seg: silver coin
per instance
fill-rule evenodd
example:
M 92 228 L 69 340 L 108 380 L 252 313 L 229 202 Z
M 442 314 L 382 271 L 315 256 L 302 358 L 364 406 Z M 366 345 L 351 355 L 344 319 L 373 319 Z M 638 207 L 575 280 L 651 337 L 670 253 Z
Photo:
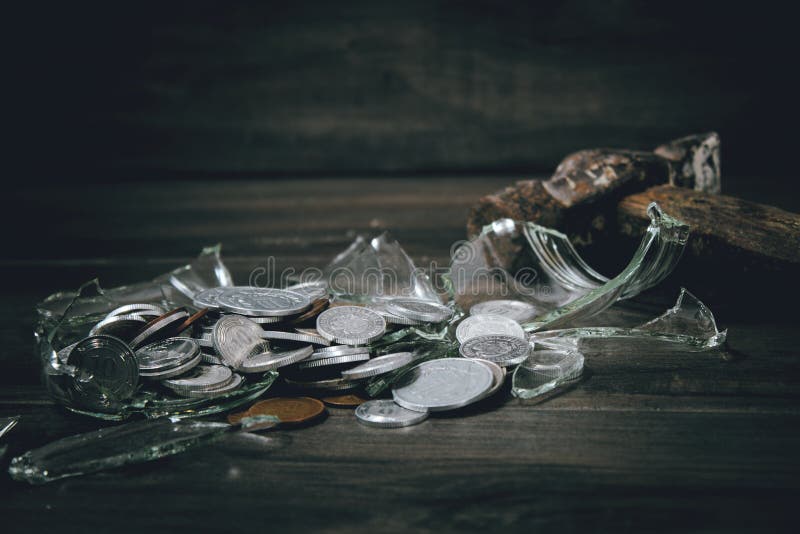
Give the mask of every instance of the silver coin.
M 383 374 L 396 370 L 410 364 L 413 360 L 413 354 L 410 352 L 400 352 L 377 357 L 365 363 L 347 370 L 342 371 L 342 377 L 350 379 L 359 379 L 366 378 Z
M 168 311 L 158 305 L 145 303 L 134 303 L 121 306 L 113 310 L 106 315 L 106 317 L 111 317 L 121 315 L 125 315 L 134 314 L 146 316 L 153 316 L 157 317 L 166 313 Z
M 272 324 L 280 322 L 285 319 L 282 317 L 266 317 L 250 316 L 249 319 L 254 322 L 261 325 L 268 324 Z
M 149 341 L 160 333 L 173 327 L 178 323 L 182 323 L 189 315 L 186 311 L 178 310 L 173 313 L 164 316 L 151 324 L 135 337 L 130 343 L 131 347 L 135 350 Z
M 231 380 L 226 384 L 216 388 L 209 389 L 198 391 L 187 390 L 180 393 L 184 396 L 191 398 L 207 398 L 216 397 L 233 391 L 239 388 L 244 381 L 243 376 L 234 373 Z
M 177 366 L 157 371 L 140 371 L 140 376 L 153 380 L 164 380 L 183 375 L 198 365 L 203 361 L 201 353 L 198 353 L 194 358 Z
M 271 288 L 243 287 L 230 289 L 218 297 L 218 305 L 224 310 L 249 316 L 287 316 L 302 312 L 311 306 L 311 299 L 305 295 L 291 291 Z
M 259 325 L 240 315 L 224 315 L 215 324 L 212 336 L 213 346 L 215 351 L 223 362 L 230 367 L 237 368 L 251 352 L 254 346 L 261 341 L 261 332 L 263 331 Z
M 533 305 L 523 301 L 507 299 L 493 300 L 487 301 L 473 305 L 470 309 L 470 315 L 497 315 L 509 318 L 519 323 L 528 321 L 534 318 L 536 314 L 536 309 Z
M 447 307 L 440 304 L 424 301 L 419 299 L 403 298 L 394 298 L 387 302 L 387 310 L 395 315 L 408 318 L 414 320 L 438 323 L 448 319 L 452 316 L 452 311 Z
M 386 309 L 386 303 L 371 303 L 367 307 L 382 316 L 388 324 L 391 324 L 407 326 L 416 326 L 425 324 L 425 322 L 412 319 L 393 314 Z
M 321 337 L 315 328 L 295 328 L 295 332 L 299 334 L 311 335 L 312 336 Z
M 236 315 L 247 318 L 249 320 L 260 325 L 269 324 L 279 323 L 285 319 L 285 317 L 270 317 L 250 316 L 229 312 L 222 312 L 220 316 L 232 315 Z
M 308 358 L 311 354 L 313 350 L 311 346 L 307 346 L 302 348 L 290 351 L 274 352 L 263 352 L 247 357 L 238 368 L 239 372 L 250 373 L 264 372 L 277 369 L 300 362 Z
M 459 352 L 463 357 L 473 359 L 484 359 L 505 367 L 516 365 L 525 360 L 530 353 L 531 347 L 527 341 L 513 336 L 503 335 L 474 336 L 460 345 Z
M 155 372 L 178 366 L 195 357 L 200 352 L 200 346 L 197 340 L 191 338 L 181 337 L 174 337 L 152 343 L 140 348 L 135 351 L 140 372 Z
M 487 366 L 493 374 L 493 386 L 482 396 L 477 400 L 481 400 L 493 396 L 502 386 L 506 376 L 506 369 L 496 364 L 496 363 L 485 360 L 475 360 Z
M 442 411 L 460 408 L 478 400 L 493 386 L 493 375 L 487 366 L 473 360 L 454 358 L 445 358 L 424 362 L 412 368 L 399 379 L 392 389 L 394 401 L 405 408 L 418 411 Z
M 298 388 L 323 391 L 345 391 L 358 388 L 363 383 L 360 381 L 356 381 L 340 378 L 328 379 L 313 381 L 298 381 L 289 379 L 284 377 L 284 381 L 289 385 Z
M 326 310 L 317 317 L 316 327 L 321 336 L 337 343 L 348 345 L 364 345 L 382 337 L 386 329 L 386 323 L 382 316 L 367 308 L 355 306 L 337 306 Z
M 200 356 L 201 356 L 202 361 L 208 364 L 217 365 L 224 365 L 224 363 L 221 359 L 214 355 L 205 352 L 201 352 Z
M 204 334 L 201 338 L 198 338 L 198 342 L 202 348 L 212 348 L 214 347 L 213 342 L 213 336 Z
M 233 289 L 231 286 L 223 286 L 221 287 L 214 287 L 200 292 L 195 295 L 193 299 L 193 304 L 197 309 L 207 308 L 210 310 L 219 310 L 218 298 L 226 291 Z
M 143 316 L 136 314 L 127 314 L 107 317 L 95 325 L 91 330 L 89 335 L 110 335 L 125 340 L 129 340 L 135 336 L 150 321 Z
M 316 300 L 329 297 L 329 291 L 327 282 L 321 280 L 317 281 L 304 282 L 293 285 L 286 288 L 288 290 L 303 294 L 313 300 Z
M 229 383 L 233 375 L 232 371 L 227 366 L 213 365 L 198 365 L 189 371 L 189 373 L 183 376 L 166 380 L 162 382 L 163 385 L 177 392 L 184 393 L 190 391 L 202 391 L 217 388 Z
M 136 356 L 127 344 L 115 337 L 100 335 L 85 338 L 76 344 L 69 353 L 67 364 L 76 368 L 77 373 L 73 382 L 74 389 L 81 395 L 83 400 L 92 405 L 117 402 L 131 397 L 138 387 L 139 371 Z
M 358 421 L 366 425 L 370 426 L 386 428 L 398 428 L 410 426 L 420 423 L 428 418 L 428 412 L 415 411 L 404 408 L 400 406 L 393 401 L 388 399 L 375 399 L 363 403 L 358 406 L 355 411 L 355 415 Z
M 370 357 L 368 353 L 364 353 L 360 354 L 354 354 L 324 358 L 309 359 L 298 364 L 297 369 L 306 369 L 337 365 L 346 363 L 361 362 L 369 360 Z
M 486 314 L 484 315 L 470 316 L 461 321 L 456 329 L 456 336 L 459 342 L 463 343 L 469 339 L 474 337 L 486 335 L 509 335 L 523 339 L 527 339 L 525 333 L 521 326 L 515 321 L 506 317 L 495 315 Z
M 263 339 L 292 341 L 326 346 L 330 345 L 330 341 L 319 336 L 314 336 L 305 334 L 301 334 L 279 331 L 264 331 L 260 334 Z
M 317 348 L 310 359 L 328 358 L 336 356 L 341 356 L 355 354 L 369 354 L 369 349 L 365 347 L 353 347 L 345 345 L 336 345 L 328 347 Z

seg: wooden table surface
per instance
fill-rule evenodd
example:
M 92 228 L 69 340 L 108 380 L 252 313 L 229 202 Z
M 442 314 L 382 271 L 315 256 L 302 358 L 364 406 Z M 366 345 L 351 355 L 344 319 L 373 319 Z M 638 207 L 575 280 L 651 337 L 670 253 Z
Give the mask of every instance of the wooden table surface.
M 529 531 L 534 527 L 574 531 L 693 531 L 712 532 L 789 530 L 797 524 L 794 512 L 800 486 L 800 369 L 794 321 L 708 303 L 729 333 L 728 358 L 720 354 L 587 354 L 587 377 L 574 388 L 543 403 L 516 400 L 505 394 L 463 414 L 436 417 L 408 429 L 382 430 L 359 426 L 350 409 L 330 409 L 326 420 L 306 428 L 229 436 L 213 445 L 154 462 L 37 486 L 17 483 L 0 474 L 0 521 L 5 531 L 185 532 L 256 529 L 266 531 Z M 55 290 L 70 289 L 97 275 L 106 287 L 148 279 L 188 261 L 204 245 L 222 241 L 224 259 L 238 281 L 273 255 L 280 265 L 321 267 L 352 240 L 355 233 L 390 228 L 411 256 L 421 264 L 446 263 L 450 245 L 463 237 L 467 208 L 480 196 L 510 182 L 510 178 L 423 179 L 185 182 L 37 189 L 31 185 L 12 192 L 4 218 L 6 252 L 0 265 L 6 291 L 0 313 L 2 335 L 0 417 L 21 414 L 20 425 L 6 437 L 9 450 L 1 465 L 5 471 L 9 458 L 60 437 L 101 427 L 99 421 L 70 414 L 50 401 L 40 385 L 31 339 L 35 303 Z M 642 298 L 620 310 L 632 321 L 649 318 L 662 310 Z M 692 288 L 702 300 L 702 288 Z

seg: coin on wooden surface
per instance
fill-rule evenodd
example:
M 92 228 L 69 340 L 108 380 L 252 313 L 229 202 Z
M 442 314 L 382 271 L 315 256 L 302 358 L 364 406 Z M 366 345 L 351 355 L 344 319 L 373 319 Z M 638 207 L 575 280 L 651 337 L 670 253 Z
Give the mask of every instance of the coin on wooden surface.
M 321 415 L 326 411 L 323 403 L 316 399 L 308 397 L 278 397 L 262 400 L 257 402 L 247 410 L 248 416 L 259 415 L 269 415 L 277 417 L 282 423 L 289 424 L 299 424 L 313 419 Z
M 394 401 L 407 409 L 419 411 L 442 411 L 460 408 L 480 399 L 493 385 L 493 375 L 489 368 L 478 361 L 458 358 L 444 358 L 424 362 L 410 369 L 395 383 L 392 390 Z
M 332 396 L 324 397 L 322 400 L 324 403 L 335 407 L 347 408 L 356 407 L 369 400 L 354 394 L 348 394 L 344 395 Z
M 387 428 L 398 428 L 405 427 L 421 423 L 428 418 L 428 412 L 410 410 L 396 404 L 393 400 L 387 399 L 374 399 L 366 402 L 358 406 L 355 411 L 355 415 L 359 422 L 368 426 Z

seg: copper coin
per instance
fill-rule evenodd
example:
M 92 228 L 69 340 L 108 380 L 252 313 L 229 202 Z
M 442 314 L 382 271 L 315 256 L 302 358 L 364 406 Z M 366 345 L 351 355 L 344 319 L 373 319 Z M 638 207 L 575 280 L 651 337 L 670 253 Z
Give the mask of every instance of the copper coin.
M 179 334 L 185 330 L 193 326 L 195 322 L 201 319 L 209 312 L 209 308 L 203 308 L 192 315 L 185 320 L 181 325 L 177 327 L 176 334 Z
M 183 312 L 187 311 L 183 307 L 179 307 L 172 310 L 151 320 L 139 330 L 139 334 L 143 332 L 160 321 L 173 315 L 177 313 Z M 172 337 L 171 335 L 166 337 Z
M 336 407 L 350 408 L 358 406 L 369 400 L 353 394 L 347 394 L 338 396 L 326 397 L 322 399 L 324 403 Z
M 313 302 L 311 308 L 291 321 L 292 324 L 298 324 L 315 317 L 329 306 L 330 302 L 326 297 L 322 299 L 318 299 Z
M 176 331 L 175 328 L 180 318 L 177 318 L 173 321 L 165 321 L 174 315 L 181 313 L 188 316 L 188 313 L 184 307 L 179 307 L 153 319 L 141 328 L 134 338 L 130 341 L 131 347 L 135 349 L 147 343 L 156 341 L 172 337 Z M 163 321 L 163 325 L 155 330 L 149 331 L 154 327 Z
M 227 416 L 228 423 L 232 425 L 236 425 L 240 423 L 242 419 L 249 415 L 247 410 L 242 412 L 232 413 Z
M 257 415 L 272 415 L 277 417 L 282 423 L 291 424 L 306 422 L 319 416 L 325 412 L 325 408 L 323 403 L 317 399 L 306 397 L 279 397 L 262 400 L 256 403 L 247 411 L 248 416 Z

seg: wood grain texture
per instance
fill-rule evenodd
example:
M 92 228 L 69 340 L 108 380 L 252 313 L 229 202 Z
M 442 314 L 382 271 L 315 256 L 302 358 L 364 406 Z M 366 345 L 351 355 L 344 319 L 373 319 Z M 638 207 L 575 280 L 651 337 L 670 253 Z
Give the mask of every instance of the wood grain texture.
M 645 211 L 650 202 L 657 202 L 665 212 L 687 223 L 692 231 L 676 276 L 695 287 L 701 285 L 711 294 L 738 300 L 741 305 L 757 309 L 769 307 L 791 313 L 800 295 L 800 287 L 797 282 L 800 272 L 800 214 L 726 195 L 713 195 L 695 191 L 667 186 L 659 186 L 627 197 L 618 204 L 616 227 L 619 234 L 636 241 L 649 223 Z
M 23 170 L 39 169 L 43 179 L 79 181 L 124 176 L 133 179 L 208 174 L 227 179 L 231 174 L 447 172 L 503 171 L 549 172 L 569 151 L 598 146 L 647 149 L 662 141 L 693 131 L 719 129 L 727 148 L 726 169 L 740 172 L 783 172 L 781 165 L 791 161 L 792 119 L 780 120 L 790 110 L 797 83 L 782 65 L 792 62 L 791 18 L 778 11 L 678 0 L 669 7 L 627 0 L 602 5 L 588 0 L 529 2 L 448 1 L 299 3 L 249 1 L 228 5 L 205 1 L 159 3 L 127 2 L 119 9 L 97 0 L 76 6 L 47 1 L 47 8 L 35 7 L 18 24 L 20 73 L 9 87 L 17 90 L 11 112 L 21 149 L 9 151 Z M 752 24 L 762 14 L 770 17 L 769 23 Z
M 658 351 L 587 354 L 587 377 L 575 386 L 542 404 L 511 399 L 508 392 L 461 413 L 438 416 L 414 428 L 383 431 L 358 425 L 351 410 L 329 408 L 328 419 L 307 428 L 228 437 L 215 445 L 151 463 L 30 488 L 0 475 L 0 513 L 10 532 L 173 532 L 237 530 L 354 532 L 397 531 L 449 532 L 456 531 L 660 531 L 745 532 L 794 530 L 796 496 L 800 493 L 800 362 L 792 317 L 781 320 L 707 301 L 729 332 L 730 345 L 725 354 L 667 353 Z M 13 236 L 0 268 L 7 285 L 0 317 L 3 350 L 0 354 L 0 416 L 22 414 L 20 426 L 8 435 L 9 457 L 58 438 L 102 426 L 96 421 L 67 413 L 49 401 L 39 383 L 31 336 L 34 303 L 53 290 L 72 287 L 95 274 L 115 285 L 150 278 L 192 257 L 201 245 L 221 239 L 236 280 L 273 253 L 285 265 L 322 265 L 351 240 L 348 229 L 368 231 L 386 224 L 418 261 L 445 260 L 451 241 L 462 237 L 467 210 L 480 196 L 498 188 L 500 180 L 397 180 L 390 189 L 370 180 L 339 180 L 221 183 L 161 183 L 158 189 L 133 185 L 17 194 L 52 222 L 49 246 L 35 247 Z M 649 295 L 608 311 L 597 323 L 634 325 L 661 312 L 676 295 Z

